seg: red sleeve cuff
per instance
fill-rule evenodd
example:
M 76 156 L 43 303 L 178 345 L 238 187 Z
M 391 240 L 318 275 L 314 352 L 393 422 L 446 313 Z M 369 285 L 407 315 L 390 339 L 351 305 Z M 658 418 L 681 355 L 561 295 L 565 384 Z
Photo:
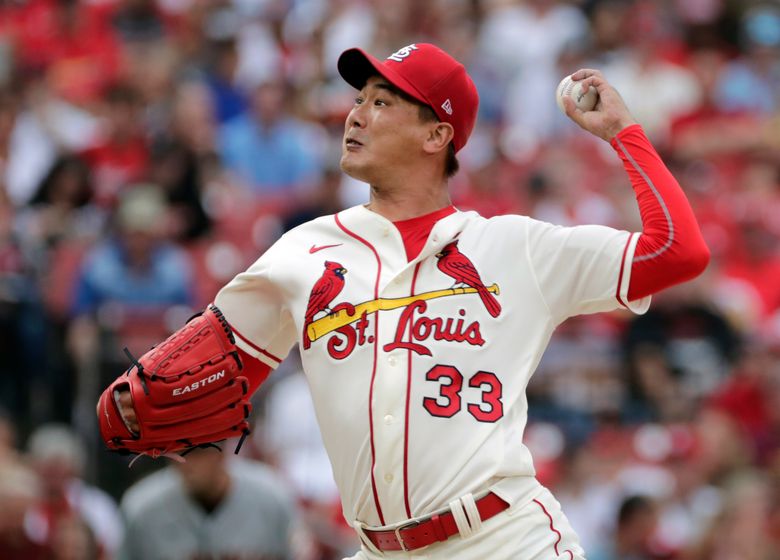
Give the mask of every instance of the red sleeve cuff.
M 635 123 L 626 127 L 613 137 L 610 143 L 613 148 L 614 149 L 619 152 L 618 139 L 622 140 L 628 137 L 636 134 L 646 139 L 646 135 L 640 124 Z
M 271 366 L 252 356 L 240 348 L 237 349 L 243 366 L 241 374 L 248 378 L 249 384 L 249 395 L 253 394 L 268 377 L 272 371 Z

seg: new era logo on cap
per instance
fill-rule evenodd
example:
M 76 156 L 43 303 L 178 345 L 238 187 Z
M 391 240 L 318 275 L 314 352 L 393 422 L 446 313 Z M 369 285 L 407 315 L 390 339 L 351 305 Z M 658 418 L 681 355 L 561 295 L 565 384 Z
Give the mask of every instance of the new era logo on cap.
M 441 121 L 451 124 L 454 130 L 453 144 L 456 151 L 460 150 L 469 138 L 475 124 L 479 100 L 476 88 L 462 64 L 434 45 L 426 43 L 414 43 L 401 48 L 382 61 L 357 48 L 345 51 L 338 59 L 338 69 L 343 78 L 356 89 L 362 89 L 369 77 L 377 74 L 416 100 L 431 107 Z

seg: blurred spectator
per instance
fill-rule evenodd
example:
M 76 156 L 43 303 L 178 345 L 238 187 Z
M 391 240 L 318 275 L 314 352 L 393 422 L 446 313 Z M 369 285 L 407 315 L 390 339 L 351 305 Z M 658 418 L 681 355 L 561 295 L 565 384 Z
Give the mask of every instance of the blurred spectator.
M 121 507 L 128 526 L 119 556 L 120 560 L 166 560 L 172 558 L 207 558 L 215 560 L 235 558 L 261 558 L 271 560 L 293 559 L 294 507 L 276 476 L 262 464 L 239 459 L 229 459 L 221 451 L 207 448 L 195 450 L 187 454 L 185 461 L 152 474 L 129 489 L 122 499 Z
M 56 94 L 71 103 L 81 106 L 89 106 L 98 99 L 104 87 L 115 79 L 121 66 L 119 48 L 114 35 L 95 3 L 76 0 L 32 0 L 28 2 L 13 3 L 1 9 L 12 18 L 13 38 L 20 67 L 27 72 L 37 71 L 45 73 L 46 81 Z
M 123 528 L 120 514 L 115 502 L 103 491 L 84 482 L 82 477 L 87 457 L 84 444 L 72 429 L 64 425 L 50 424 L 38 427 L 29 439 L 27 447 L 31 463 L 39 477 L 41 488 L 40 500 L 28 513 L 28 523 L 36 528 L 38 542 L 44 543 L 52 550 L 72 539 L 80 538 L 84 540 L 86 536 L 77 537 L 74 533 L 77 529 L 73 524 L 85 523 L 95 538 L 99 552 L 94 558 L 111 558 L 118 547 L 122 537 Z
M 773 496 L 767 480 L 759 473 L 748 470 L 732 479 L 728 484 L 726 502 L 721 512 L 710 526 L 705 536 L 689 557 L 693 560 L 729 559 L 752 560 L 772 560 L 780 557 L 780 548 L 777 541 L 770 532 L 769 515 L 773 506 L 771 500 Z
M 90 527 L 80 516 L 73 515 L 60 519 L 52 539 L 52 549 L 51 560 L 92 560 L 100 558 L 101 552 Z
M 38 500 L 41 492 L 39 480 L 34 473 L 19 463 L 0 463 L 0 558 L 12 560 L 18 559 L 31 560 L 47 560 L 47 548 L 37 540 L 34 530 L 28 522 L 28 512 Z
M 751 444 L 745 437 L 738 423 L 729 415 L 715 408 L 705 408 L 697 413 L 693 425 L 695 444 L 694 453 L 691 459 L 699 471 L 703 483 L 720 487 L 740 471 L 749 467 L 752 461 Z
M 624 474 L 630 475 L 633 487 L 650 496 L 650 486 L 655 486 L 652 496 L 657 500 L 659 513 L 658 526 L 654 536 L 655 547 L 677 554 L 701 539 L 706 529 L 722 507 L 721 489 L 715 485 L 717 481 L 710 479 L 710 474 L 699 459 L 699 444 L 692 426 L 688 424 L 646 424 L 637 428 L 634 437 L 634 452 L 646 464 L 642 467 L 624 470 Z
M 140 313 L 145 309 L 158 311 L 172 305 L 186 305 L 190 303 L 190 286 L 189 267 L 186 256 L 176 247 L 166 242 L 167 206 L 160 189 L 152 185 L 136 185 L 123 195 L 117 213 L 117 236 L 96 247 L 86 258 L 79 281 L 73 304 L 73 314 L 78 315 L 95 313 L 105 303 L 118 303 Z
M 614 33 L 601 44 L 608 51 L 594 52 L 590 61 L 585 62 L 584 67 L 599 67 L 625 100 L 633 115 L 654 142 L 661 145 L 668 140 L 671 123 L 677 115 L 686 113 L 696 107 L 702 92 L 691 69 L 668 59 L 668 48 L 680 39 L 674 36 L 676 28 L 664 20 L 663 6 L 658 3 L 643 1 L 632 1 L 627 3 L 628 9 L 618 6 L 615 13 L 620 19 L 604 26 Z M 616 3 L 606 2 L 603 10 L 609 12 Z M 610 18 L 609 14 L 600 12 L 602 18 Z
M 111 18 L 111 23 L 119 39 L 124 42 L 149 42 L 164 39 L 166 31 L 162 15 L 157 2 L 153 0 L 117 0 Z
M 188 242 L 206 234 L 211 229 L 211 220 L 204 208 L 202 200 L 203 180 L 203 164 L 195 153 L 185 145 L 174 142 L 161 142 L 154 147 L 150 163 L 149 176 L 153 183 L 160 186 L 166 197 L 169 210 L 168 225 L 171 238 L 179 242 Z
M 558 114 L 552 93 L 562 76 L 558 75 L 557 66 L 558 58 L 566 47 L 573 43 L 582 42 L 587 32 L 587 23 L 580 10 L 566 2 L 555 0 L 533 0 L 522 2 L 516 1 L 488 3 L 488 13 L 479 31 L 478 48 L 484 64 L 492 68 L 499 80 L 498 85 L 504 92 L 502 111 L 509 126 L 521 129 L 525 135 L 546 139 L 552 130 L 552 125 Z
M 233 0 L 223 6 L 224 10 L 219 10 L 218 14 L 225 14 L 230 18 L 238 18 L 240 24 L 236 34 L 238 54 L 238 67 L 236 71 L 236 81 L 243 87 L 251 87 L 259 83 L 284 74 L 286 61 L 285 45 L 282 44 L 281 30 L 282 18 L 289 6 L 275 0 Z
M 302 200 L 298 207 L 284 220 L 283 229 L 287 231 L 317 217 L 336 213 L 344 207 L 341 201 L 341 173 L 333 170 L 328 170 L 322 179 L 312 192 Z
M 250 111 L 233 119 L 222 126 L 220 133 L 220 150 L 225 166 L 239 177 L 246 187 L 262 198 L 279 199 L 283 197 L 294 199 L 296 193 L 310 189 L 320 180 L 323 169 L 321 146 L 321 131 L 315 127 L 305 123 L 290 115 L 287 110 L 288 98 L 287 84 L 279 79 L 271 79 L 257 84 L 252 91 Z
M 16 211 L 5 196 L 4 192 L 0 189 L 0 357 L 0 405 L 10 411 L 14 418 L 20 419 L 29 414 L 31 401 L 30 388 L 30 381 L 37 369 L 32 359 L 36 351 L 34 347 L 43 344 L 35 328 L 40 326 L 35 303 L 37 295 L 32 269 L 24 255 L 19 237 L 13 230 Z
M 18 462 L 18 456 L 16 450 L 16 430 L 9 413 L 4 409 L 0 407 L 0 466 L 13 463 Z
M 714 48 L 701 48 L 690 53 L 688 66 L 700 92 L 697 103 L 681 106 L 672 115 L 668 123 L 669 140 L 677 156 L 686 160 L 702 158 L 716 161 L 723 158 L 733 166 L 740 164 L 735 159 L 759 149 L 765 141 L 764 134 L 755 133 L 764 126 L 755 114 L 743 111 L 725 110 L 718 105 L 715 96 L 715 88 L 723 71 L 726 58 L 724 53 Z
M 549 146 L 534 163 L 529 180 L 528 213 L 541 220 L 568 225 L 588 223 L 597 223 L 619 227 L 621 218 L 613 203 L 602 194 L 605 163 L 595 169 L 593 155 L 584 150 L 572 150 L 570 145 Z M 630 186 L 624 181 L 624 191 L 631 191 Z
M 150 157 L 145 175 L 153 183 L 160 186 L 165 195 L 169 208 L 169 234 L 174 241 L 187 243 L 206 234 L 211 229 L 211 218 L 204 208 L 205 188 L 209 178 L 210 169 L 216 163 L 216 124 L 213 112 L 212 101 L 208 88 L 198 81 L 184 80 L 171 87 L 170 95 L 159 102 L 164 103 L 165 118 L 154 114 L 149 116 L 157 126 L 149 132 L 152 136 L 150 143 Z
M 743 16 L 741 24 L 742 54 L 728 64 L 719 78 L 716 88 L 715 97 L 720 107 L 727 111 L 744 111 L 767 116 L 777 111 L 780 106 L 780 52 L 780 7 L 767 3 L 750 7 Z
M 176 86 L 171 102 L 169 127 L 157 141 L 166 141 L 180 144 L 199 158 L 210 157 L 217 150 L 217 125 L 213 103 L 213 99 L 207 87 L 197 81 L 183 81 Z
M 580 537 L 584 549 L 589 553 L 588 558 L 599 558 L 598 551 L 609 538 L 614 528 L 614 520 L 620 499 L 620 490 L 610 479 L 610 474 L 604 464 L 588 445 L 582 445 L 575 449 L 569 449 L 561 462 L 560 482 L 555 487 L 555 493 L 567 513 L 567 517 Z
M 2 175 L 7 193 L 13 203 L 18 206 L 28 203 L 62 151 L 76 151 L 84 149 L 92 143 L 97 133 L 97 121 L 92 114 L 65 101 L 54 93 L 42 80 L 33 79 L 24 88 L 0 90 L 0 110 L 2 125 L 0 129 L 0 143 L 3 147 L 2 160 Z
M 241 114 L 247 110 L 247 98 L 236 84 L 236 73 L 238 66 L 238 51 L 234 34 L 238 25 L 237 16 L 234 12 L 222 12 L 215 15 L 210 24 L 210 30 L 215 36 L 210 44 L 206 81 L 213 97 L 216 117 L 219 123 L 224 123 Z M 224 16 L 219 20 L 220 15 Z
M 92 144 L 80 154 L 92 168 L 97 203 L 105 207 L 113 207 L 123 187 L 143 178 L 148 162 L 148 147 L 143 128 L 141 97 L 138 91 L 125 84 L 118 83 L 110 86 L 106 91 L 103 98 L 101 131 Z
M 42 181 L 26 208 L 19 215 L 17 224 L 21 237 L 28 245 L 26 249 L 31 255 L 41 271 L 46 272 L 48 252 L 55 249 L 60 242 L 78 240 L 94 240 L 99 236 L 106 216 L 91 204 L 93 197 L 90 169 L 82 159 L 74 156 L 61 156 L 55 162 Z
M 88 363 L 102 365 L 106 371 L 119 369 L 126 360 L 119 350 L 124 345 L 136 352 L 142 352 L 166 336 L 188 317 L 193 303 L 193 292 L 190 260 L 184 251 L 167 240 L 169 222 L 167 205 L 160 189 L 152 185 L 136 185 L 123 193 L 116 214 L 116 234 L 98 245 L 87 254 L 79 272 L 71 308 L 74 318 L 68 336 L 68 345 L 83 375 Z M 169 308 L 178 306 L 180 312 L 169 316 Z
M 456 190 L 453 196 L 453 202 L 460 210 L 474 210 L 484 217 L 490 217 L 503 214 L 518 213 L 523 207 L 524 200 L 522 194 L 517 191 L 517 179 L 500 156 L 490 159 L 483 165 L 476 165 L 468 172 L 468 179 L 461 189 Z M 533 190 L 540 184 L 532 177 L 528 182 L 528 190 Z
M 329 77 L 334 78 L 338 76 L 335 62 L 343 51 L 354 46 L 367 46 L 375 44 L 375 36 L 381 32 L 379 19 L 380 15 L 374 7 L 359 0 L 334 0 L 330 8 L 323 11 L 320 16 L 319 20 L 311 23 L 321 25 L 322 33 L 322 63 L 323 70 Z M 290 23 L 298 23 L 299 28 L 304 26 L 311 17 L 311 11 L 299 9 L 291 14 Z M 390 45 L 388 55 L 398 46 Z M 400 12 L 403 8 L 396 3 L 395 9 Z
M 780 283 L 774 281 L 780 274 L 780 246 L 779 242 L 780 228 L 775 222 L 780 211 L 780 166 L 774 161 L 757 157 L 743 160 L 742 171 L 736 178 L 740 186 L 739 194 L 729 196 L 732 206 L 731 216 L 735 224 L 730 250 L 724 257 L 721 270 L 722 280 L 732 292 L 744 294 L 745 304 L 743 309 L 730 305 L 730 310 L 738 313 L 735 317 L 746 327 L 751 324 L 761 325 L 764 320 L 780 309 Z M 723 298 L 724 304 L 728 305 L 728 293 L 718 293 L 719 299 Z
M 653 535 L 658 523 L 658 511 L 657 506 L 649 497 L 638 495 L 627 497 L 621 504 L 618 512 L 615 530 L 610 550 L 602 553 L 592 554 L 588 557 L 594 560 L 658 560 L 670 558 L 669 554 L 655 549 L 653 542 Z
M 688 286 L 659 295 L 648 313 L 631 319 L 625 333 L 624 349 L 629 377 L 629 400 L 626 412 L 633 419 L 660 419 L 668 421 L 688 420 L 694 409 L 690 407 L 716 388 L 727 374 L 738 349 L 738 335 L 722 314 L 697 295 L 695 287 Z
M 746 346 L 732 376 L 713 392 L 709 399 L 709 406 L 724 412 L 737 422 L 751 443 L 752 451 L 751 455 L 756 463 L 760 465 L 769 464 L 780 447 L 780 426 L 777 422 L 777 414 L 772 412 L 776 405 L 780 391 L 780 361 L 767 343 L 756 339 Z

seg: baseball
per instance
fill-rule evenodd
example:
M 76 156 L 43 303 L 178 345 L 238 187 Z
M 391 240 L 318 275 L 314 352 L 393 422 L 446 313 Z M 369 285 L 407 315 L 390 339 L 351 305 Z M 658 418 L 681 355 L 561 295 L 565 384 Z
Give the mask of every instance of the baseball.
M 588 91 L 583 93 L 581 83 L 573 81 L 570 75 L 564 78 L 559 84 L 556 91 L 556 98 L 557 104 L 560 110 L 565 114 L 565 107 L 563 101 L 563 97 L 567 95 L 572 98 L 578 108 L 583 111 L 589 111 L 593 110 L 598 100 L 598 94 L 596 88 L 592 86 L 589 87 Z

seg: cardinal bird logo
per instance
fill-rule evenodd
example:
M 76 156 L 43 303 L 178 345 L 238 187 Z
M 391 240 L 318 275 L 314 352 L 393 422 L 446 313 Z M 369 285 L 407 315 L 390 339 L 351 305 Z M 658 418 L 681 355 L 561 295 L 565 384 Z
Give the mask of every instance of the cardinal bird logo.
M 458 284 L 463 284 L 475 289 L 489 314 L 493 317 L 497 317 L 501 311 L 501 306 L 494 296 L 490 293 L 483 283 L 477 270 L 469 258 L 460 251 L 457 245 L 458 241 L 453 241 L 444 247 L 436 256 L 438 260 L 437 265 L 440 271 L 454 279 L 453 287 Z
M 330 305 L 343 289 L 345 282 L 344 275 L 348 272 L 339 262 L 325 261 L 324 265 L 325 269 L 321 277 L 317 280 L 312 289 L 310 294 L 305 316 L 303 332 L 303 341 L 305 350 L 310 347 L 311 342 L 307 333 L 307 328 L 317 314 L 323 311 L 332 312 Z

